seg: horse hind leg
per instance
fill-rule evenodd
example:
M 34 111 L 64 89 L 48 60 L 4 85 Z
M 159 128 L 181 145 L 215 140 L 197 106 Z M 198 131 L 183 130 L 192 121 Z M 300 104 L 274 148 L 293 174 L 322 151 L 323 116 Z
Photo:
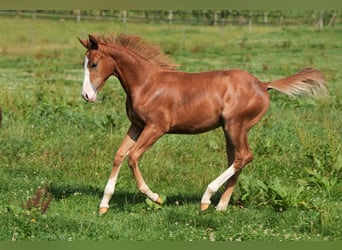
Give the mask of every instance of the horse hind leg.
M 253 155 L 250 149 L 248 142 L 247 136 L 248 129 L 238 125 L 236 126 L 227 126 L 224 130 L 226 136 L 226 140 L 227 148 L 228 158 L 233 158 L 233 162 L 235 169 L 235 173 L 233 177 L 228 180 L 224 191 L 216 207 L 217 211 L 224 211 L 226 210 L 233 192 L 235 188 L 238 178 L 241 172 L 243 167 L 253 160 Z
M 233 163 L 230 165 L 226 171 L 209 184 L 202 198 L 201 203 L 201 211 L 205 210 L 209 207 L 210 203 L 210 199 L 215 192 L 226 182 L 227 182 L 226 188 L 224 192 L 221 196 L 220 200 L 217 206 L 217 210 L 226 210 L 228 204 L 236 184 L 239 175 L 243 167 L 250 162 L 253 158 L 252 152 L 250 150 L 247 140 L 247 131 L 249 130 L 243 128 L 240 123 L 235 125 L 229 125 L 224 128 L 227 141 L 227 146 L 228 158 L 230 155 L 230 159 L 234 159 Z M 235 153 L 228 153 L 232 151 Z
M 235 174 L 235 171 L 234 164 L 233 164 L 219 176 L 209 184 L 205 192 L 202 197 L 201 202 L 200 208 L 202 212 L 203 211 L 205 210 L 210 206 L 211 202 L 211 198 L 224 183 Z
M 235 117 L 226 118 L 223 128 L 225 133 L 229 166 L 234 166 L 234 175 L 227 180 L 227 184 L 225 190 L 221 196 L 220 200 L 216 208 L 218 211 L 226 210 L 232 194 L 236 185 L 238 178 L 244 166 L 245 166 L 253 160 L 253 155 L 250 149 L 248 142 L 248 136 L 247 134 L 250 128 L 252 128 L 263 116 L 266 112 L 268 108 L 269 104 L 269 98 L 266 91 L 258 97 L 260 98 L 254 99 L 254 105 L 248 110 L 236 115 Z
M 227 182 L 225 190 L 222 194 L 220 198 L 219 202 L 216 207 L 216 210 L 219 211 L 224 211 L 226 210 L 230 200 L 233 192 L 235 188 L 238 178 L 241 172 L 241 170 L 237 172 L 227 181 Z
M 241 172 L 240 170 L 239 172 L 237 172 L 227 181 L 224 193 L 222 194 L 219 202 L 216 207 L 216 210 L 221 211 L 227 210 L 226 209 L 228 204 L 235 187 L 238 178 Z M 228 133 L 224 128 L 224 133 L 226 141 L 226 149 L 228 160 L 228 166 L 229 166 L 233 164 L 235 160 L 235 148 L 232 142 Z

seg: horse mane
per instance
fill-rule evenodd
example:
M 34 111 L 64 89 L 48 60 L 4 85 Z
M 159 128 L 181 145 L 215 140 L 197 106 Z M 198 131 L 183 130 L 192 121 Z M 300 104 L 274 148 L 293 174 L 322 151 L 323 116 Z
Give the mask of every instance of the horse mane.
M 99 43 L 114 44 L 129 50 L 136 54 L 140 55 L 142 57 L 147 60 L 155 63 L 165 70 L 176 71 L 179 66 L 178 64 L 173 64 L 169 56 L 164 54 L 160 47 L 147 42 L 139 36 L 135 35 L 129 35 L 122 33 L 117 36 L 113 35 L 114 34 L 108 35 L 95 35 L 95 37 Z

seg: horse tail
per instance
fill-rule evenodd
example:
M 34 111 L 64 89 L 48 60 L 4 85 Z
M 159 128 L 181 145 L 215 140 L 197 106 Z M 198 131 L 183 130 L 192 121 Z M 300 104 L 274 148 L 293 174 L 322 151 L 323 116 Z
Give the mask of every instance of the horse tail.
M 328 92 L 324 77 L 320 71 L 316 69 L 312 68 L 305 68 L 297 73 L 293 75 L 280 79 L 270 82 L 266 83 L 268 89 L 274 89 L 290 96 L 303 95 L 307 95 L 317 97 L 322 97 L 326 96 Z

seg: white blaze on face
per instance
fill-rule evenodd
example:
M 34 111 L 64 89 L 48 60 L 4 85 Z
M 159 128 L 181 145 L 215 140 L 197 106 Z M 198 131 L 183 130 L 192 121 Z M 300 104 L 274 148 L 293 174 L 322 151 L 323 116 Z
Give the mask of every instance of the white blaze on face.
M 83 84 L 82 95 L 84 99 L 88 101 L 93 102 L 96 100 L 96 96 L 97 94 L 95 89 L 94 89 L 92 84 L 90 80 L 90 74 L 89 70 L 87 66 L 89 61 L 87 56 L 85 57 L 84 66 L 84 72 L 85 72 Z

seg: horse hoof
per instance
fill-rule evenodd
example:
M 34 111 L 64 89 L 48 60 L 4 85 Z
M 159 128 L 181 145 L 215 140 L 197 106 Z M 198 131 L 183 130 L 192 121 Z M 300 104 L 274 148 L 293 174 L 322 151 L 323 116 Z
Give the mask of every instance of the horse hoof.
M 101 216 L 105 214 L 106 212 L 107 214 L 108 208 L 106 207 L 100 207 L 99 210 L 99 216 Z
M 164 202 L 162 200 L 159 195 L 155 202 L 160 205 Z
M 200 208 L 201 211 L 204 211 L 208 209 L 210 204 L 205 203 L 201 203 Z

